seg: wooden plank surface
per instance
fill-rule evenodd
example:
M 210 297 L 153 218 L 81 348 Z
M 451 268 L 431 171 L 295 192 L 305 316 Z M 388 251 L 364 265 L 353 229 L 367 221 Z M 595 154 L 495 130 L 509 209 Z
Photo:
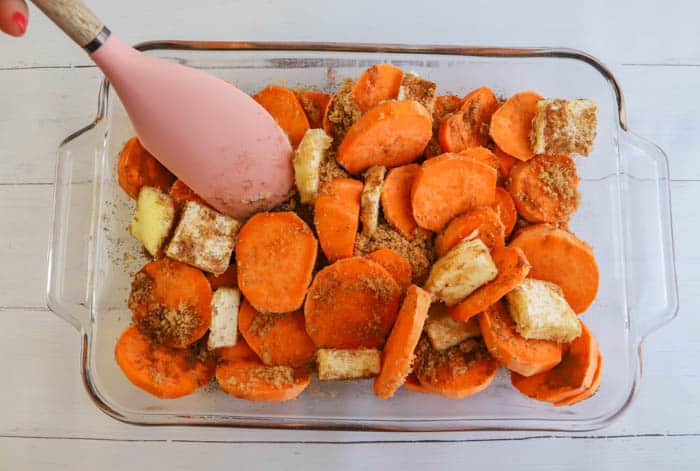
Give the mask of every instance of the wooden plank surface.
M 509 469 L 540 471 L 565 471 L 580 470 L 617 471 L 621 469 L 696 471 L 700 437 L 649 437 L 623 437 L 605 440 L 586 438 L 571 439 L 470 441 L 425 444 L 413 442 L 393 443 L 358 443 L 345 445 L 309 443 L 280 443 L 270 444 L 227 442 L 206 444 L 171 441 L 147 442 L 0 438 L 0 464 L 17 471 L 44 469 L 56 471 L 160 469 L 165 464 L 169 471 L 186 471 L 205 468 L 216 469 L 240 468 L 249 471 L 271 469 L 278 471 L 295 470 L 335 470 L 420 469 L 424 470 Z
M 205 466 L 290 469 L 462 468 L 466 464 L 499 469 L 516 461 L 524 469 L 696 469 L 700 436 L 699 365 L 700 249 L 695 241 L 700 225 L 696 202 L 700 201 L 700 115 L 696 110 L 700 97 L 700 30 L 694 24 L 700 13 L 700 3 L 692 0 L 667 2 L 661 9 L 656 2 L 523 2 L 513 1 L 443 2 L 438 9 L 416 1 L 355 1 L 350 8 L 334 8 L 319 0 L 305 1 L 303 7 L 293 2 L 159 0 L 111 2 L 93 0 L 87 3 L 127 42 L 159 38 L 335 41 L 574 47 L 591 53 L 610 65 L 625 91 L 630 129 L 663 147 L 670 158 L 681 309 L 678 319 L 649 338 L 644 346 L 644 378 L 634 406 L 615 425 L 594 433 L 570 434 L 489 432 L 474 433 L 404 434 L 223 429 L 145 428 L 121 424 L 99 412 L 89 400 L 78 377 L 78 333 L 44 308 L 47 237 L 56 147 L 66 135 L 93 120 L 100 75 L 83 54 L 32 8 L 29 36 L 21 41 L 0 36 L 0 255 L 0 338 L 5 385 L 0 391 L 0 469 L 136 469 L 147 468 L 188 469 Z
M 673 0 L 660 7 L 657 2 L 628 0 L 614 1 L 565 2 L 550 0 L 535 2 L 479 0 L 466 3 L 450 0 L 433 5 L 417 0 L 354 0 L 350 6 L 336 7 L 324 0 L 306 0 L 301 7 L 297 2 L 244 0 L 196 2 L 184 0 L 151 1 L 127 0 L 112 2 L 102 0 L 87 2 L 114 32 L 130 43 L 151 39 L 252 40 L 366 42 L 570 47 L 582 49 L 611 63 L 678 64 L 697 64 L 700 60 L 700 31 L 690 19 L 700 17 L 700 3 L 690 0 Z M 47 67 L 88 64 L 87 58 L 36 10 L 32 9 L 27 41 L 18 41 L 10 47 L 11 38 L 0 38 L 0 48 L 3 52 L 2 67 Z

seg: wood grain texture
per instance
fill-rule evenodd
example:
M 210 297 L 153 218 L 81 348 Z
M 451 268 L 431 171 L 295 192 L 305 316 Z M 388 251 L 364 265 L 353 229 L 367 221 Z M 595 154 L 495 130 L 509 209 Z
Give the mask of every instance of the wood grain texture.
M 41 440 L 0 438 L 0 456 L 7 469 L 26 470 L 78 471 L 99 469 L 104 470 L 167 469 L 173 471 L 200 469 L 229 469 L 245 463 L 245 471 L 264 470 L 370 470 L 383 469 L 462 470 L 466 468 L 495 470 L 511 468 L 517 461 L 517 469 L 529 471 L 617 470 L 621 469 L 690 471 L 696 469 L 697 463 L 686 458 L 697 457 L 700 437 L 627 437 L 607 440 L 585 439 L 513 440 L 485 442 L 440 443 L 421 445 L 415 443 L 333 444 L 274 444 L 226 443 L 208 444 L 161 441 L 155 442 L 116 442 L 72 440 Z
M 89 43 L 97 36 L 104 26 L 103 22 L 80 0 L 30 0 L 35 5 L 81 47 L 85 47 Z

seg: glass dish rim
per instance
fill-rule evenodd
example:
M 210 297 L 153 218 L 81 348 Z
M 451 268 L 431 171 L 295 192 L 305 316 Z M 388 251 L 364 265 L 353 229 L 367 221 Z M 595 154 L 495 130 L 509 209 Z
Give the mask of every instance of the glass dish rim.
M 99 409 L 117 420 L 136 425 L 276 428 L 281 429 L 426 432 L 511 430 L 516 431 L 583 431 L 599 429 L 609 424 L 623 413 L 633 401 L 637 391 L 641 372 L 641 347 L 643 338 L 638 338 L 635 374 L 628 396 L 619 408 L 597 418 L 578 421 L 569 419 L 508 419 L 506 426 L 486 424 L 499 423 L 498 419 L 454 419 L 455 426 L 446 426 L 447 419 L 379 419 L 375 421 L 346 419 L 275 419 L 228 416 L 219 418 L 214 416 L 183 416 L 171 414 L 134 414 L 122 413 L 106 402 L 91 380 L 89 360 L 89 343 L 92 334 L 75 321 L 74 325 L 81 333 L 81 377 L 91 399 Z M 541 58 L 577 60 L 594 68 L 605 78 L 614 93 L 617 109 L 617 130 L 628 131 L 623 95 L 620 85 L 610 70 L 596 58 L 579 50 L 564 48 L 532 47 L 524 48 L 496 47 L 479 47 L 452 45 L 424 45 L 356 43 L 281 42 L 214 41 L 154 40 L 135 44 L 135 48 L 141 51 L 247 51 L 381 53 L 449 55 L 502 58 Z M 61 148 L 98 125 L 105 115 L 108 103 L 109 81 L 103 79 L 98 98 L 98 111 L 92 123 L 71 134 L 60 143 Z M 669 320 L 673 319 L 678 311 L 676 295 L 674 311 Z M 674 288 L 677 293 L 677 280 L 674 267 Z M 416 426 L 410 424 L 426 424 L 427 426 Z M 147 416 L 155 416 L 155 421 Z M 434 422 L 436 426 L 427 425 Z

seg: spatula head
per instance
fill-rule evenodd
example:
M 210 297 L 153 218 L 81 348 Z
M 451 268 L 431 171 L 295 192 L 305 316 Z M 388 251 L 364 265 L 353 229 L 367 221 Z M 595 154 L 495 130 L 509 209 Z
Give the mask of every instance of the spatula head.
M 287 137 L 268 112 L 249 96 L 231 84 L 198 70 L 141 53 L 120 41 L 112 35 L 91 57 L 103 71 L 120 98 L 143 145 L 173 173 L 219 211 L 236 218 L 243 218 L 257 211 L 271 208 L 285 199 L 293 187 L 292 149 Z

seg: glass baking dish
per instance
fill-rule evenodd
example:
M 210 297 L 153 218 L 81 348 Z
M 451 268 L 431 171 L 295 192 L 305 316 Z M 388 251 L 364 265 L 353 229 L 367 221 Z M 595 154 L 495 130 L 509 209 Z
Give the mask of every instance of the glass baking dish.
M 583 318 L 597 337 L 605 361 L 601 389 L 592 399 L 571 407 L 557 407 L 525 398 L 512 388 L 506 371 L 500 371 L 494 383 L 483 393 L 463 400 L 453 400 L 401 390 L 392 401 L 376 400 L 367 381 L 312 384 L 298 400 L 285 403 L 250 403 L 208 387 L 189 397 L 162 401 L 130 385 L 113 360 L 113 348 L 119 333 L 130 323 L 130 313 L 126 307 L 131 275 L 146 261 L 138 244 L 127 232 L 134 204 L 119 188 L 115 175 L 119 150 L 134 132 L 118 98 L 104 81 L 99 92 L 97 115 L 93 123 L 69 136 L 59 147 L 49 259 L 48 306 L 77 328 L 82 338 L 81 371 L 88 394 L 99 408 L 118 420 L 145 425 L 207 425 L 331 429 L 430 431 L 489 429 L 532 430 L 589 430 L 606 426 L 629 406 L 639 385 L 641 373 L 641 345 L 645 336 L 677 315 L 677 300 L 667 160 L 661 149 L 626 130 L 622 92 L 611 73 L 598 60 L 574 50 L 340 44 L 159 41 L 140 44 L 138 48 L 155 55 L 207 70 L 252 93 L 269 82 L 332 91 L 345 76 L 356 76 L 372 63 L 389 62 L 437 82 L 441 93 L 463 94 L 486 83 L 500 96 L 532 88 L 547 97 L 590 98 L 599 104 L 598 136 L 592 156 L 576 160 L 581 178 L 582 203 L 569 226 L 594 247 L 601 274 L 598 298 Z

